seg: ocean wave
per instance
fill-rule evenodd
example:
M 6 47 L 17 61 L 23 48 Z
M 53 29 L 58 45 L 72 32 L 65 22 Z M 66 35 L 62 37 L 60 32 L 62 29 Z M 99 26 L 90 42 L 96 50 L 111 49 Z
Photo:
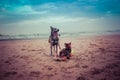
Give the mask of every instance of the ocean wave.
M 120 34 L 120 30 L 109 30 L 107 31 L 103 31 L 99 32 L 101 31 L 97 32 L 98 31 L 90 32 L 64 32 L 60 34 L 62 38 L 63 37 L 72 37 L 83 36 L 87 36 L 94 35 L 92 36 L 97 35 L 101 35 L 114 34 Z M 10 39 L 8 40 L 17 39 L 37 39 L 48 38 L 50 34 L 41 34 L 37 33 L 39 34 L 27 34 L 13 35 L 6 35 L 0 34 L 0 40 L 5 40 Z

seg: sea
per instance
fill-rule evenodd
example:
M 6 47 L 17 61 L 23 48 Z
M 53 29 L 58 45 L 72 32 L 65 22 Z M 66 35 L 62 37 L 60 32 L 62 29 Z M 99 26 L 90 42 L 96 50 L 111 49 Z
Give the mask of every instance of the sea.
M 80 37 L 89 36 L 93 36 L 106 35 L 120 35 L 120 30 L 112 30 L 108 31 L 98 31 L 100 32 L 96 31 L 88 32 L 89 31 L 84 32 L 86 31 L 82 32 L 64 32 L 60 34 L 60 37 Z M 0 34 L 0 41 L 3 40 L 18 40 L 23 39 L 21 40 L 26 39 L 45 39 L 49 38 L 49 35 L 51 34 L 43 34 L 38 33 L 34 34 L 24 34 L 14 35 L 10 35 Z

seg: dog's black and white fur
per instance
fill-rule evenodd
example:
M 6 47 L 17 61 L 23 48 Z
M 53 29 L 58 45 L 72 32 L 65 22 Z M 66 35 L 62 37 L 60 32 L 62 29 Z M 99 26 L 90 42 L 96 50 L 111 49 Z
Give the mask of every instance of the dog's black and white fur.
M 58 35 L 59 29 L 55 28 L 54 28 L 51 26 L 50 25 L 51 33 L 49 37 L 50 48 L 51 52 L 50 54 L 51 56 L 53 52 L 52 51 L 53 48 L 56 54 L 57 57 L 58 55 L 58 45 L 60 49 L 59 40 L 59 33 Z

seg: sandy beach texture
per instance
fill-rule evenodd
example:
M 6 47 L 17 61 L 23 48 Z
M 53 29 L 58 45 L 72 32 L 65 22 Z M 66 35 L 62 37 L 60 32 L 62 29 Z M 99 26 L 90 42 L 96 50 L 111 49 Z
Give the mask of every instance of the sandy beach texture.
M 120 35 L 108 35 L 106 36 L 94 36 L 90 37 L 62 38 L 60 39 L 60 43 L 62 48 L 64 47 L 64 43 L 67 42 L 71 42 L 72 43 L 73 55 L 71 59 L 66 61 L 55 61 L 51 55 L 50 57 L 50 50 L 49 46 L 50 46 L 47 39 L 41 39 L 21 40 L 12 40 L 0 41 L 0 80 L 120 80 Z

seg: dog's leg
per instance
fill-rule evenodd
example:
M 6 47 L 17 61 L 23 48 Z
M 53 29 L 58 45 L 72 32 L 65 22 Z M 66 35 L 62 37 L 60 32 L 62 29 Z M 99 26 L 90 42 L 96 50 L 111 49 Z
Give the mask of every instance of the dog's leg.
M 56 47 L 54 46 L 53 45 L 54 49 L 54 55 L 56 58 Z
M 58 56 L 58 45 L 56 45 L 56 56 Z
M 50 55 L 52 56 L 52 43 L 50 46 L 51 51 Z

